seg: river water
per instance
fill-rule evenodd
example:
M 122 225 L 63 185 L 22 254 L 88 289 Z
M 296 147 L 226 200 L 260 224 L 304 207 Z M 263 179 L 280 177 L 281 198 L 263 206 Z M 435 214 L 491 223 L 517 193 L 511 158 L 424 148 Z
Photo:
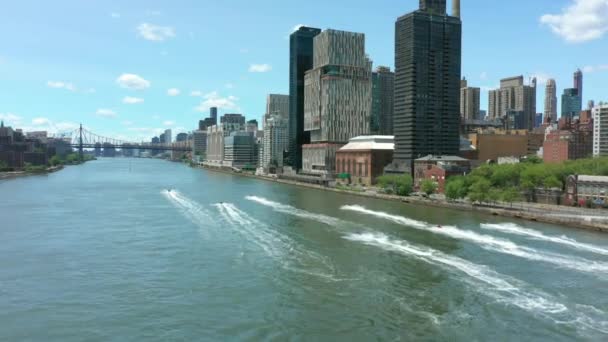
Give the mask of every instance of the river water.
M 200 170 L 165 161 L 138 159 L 103 159 L 48 175 L 0 181 L 0 341 L 104 341 L 109 340 L 204 341 L 368 341 L 373 340 L 528 341 L 608 340 L 608 235 L 524 221 L 514 221 L 466 212 L 414 206 L 296 187 Z

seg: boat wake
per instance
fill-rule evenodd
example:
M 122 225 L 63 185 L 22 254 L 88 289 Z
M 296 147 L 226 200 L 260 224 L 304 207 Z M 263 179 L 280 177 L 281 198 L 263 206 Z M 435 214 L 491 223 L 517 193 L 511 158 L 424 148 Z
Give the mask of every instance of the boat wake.
M 281 262 L 281 267 L 297 273 L 312 275 L 326 280 L 339 281 L 333 275 L 335 271 L 333 264 L 325 257 L 311 251 L 301 248 L 297 243 L 287 236 L 272 229 L 266 224 L 254 218 L 231 203 L 221 203 L 215 205 L 221 215 L 236 231 L 256 245 L 269 257 Z M 317 271 L 313 268 L 321 268 Z
M 579 242 L 565 236 L 549 236 L 535 230 L 525 228 L 513 223 L 505 223 L 501 224 L 482 224 L 480 228 L 516 235 L 523 236 L 542 241 L 546 241 L 571 247 L 579 250 L 602 255 L 608 255 L 608 249 L 603 248 L 598 246 Z
M 306 219 L 315 221 L 331 226 L 337 226 L 342 224 L 346 222 L 339 219 L 332 217 L 320 214 L 311 213 L 307 211 L 296 208 L 292 206 L 283 204 L 269 200 L 265 198 L 254 196 L 245 196 L 246 199 L 271 208 L 275 211 L 278 212 Z
M 184 216 L 188 218 L 191 222 L 195 224 L 201 228 L 208 228 L 209 222 L 213 222 L 213 218 L 210 211 L 205 208 L 196 202 L 183 195 L 179 191 L 175 190 L 167 191 L 169 190 L 163 190 L 161 193 L 178 209 L 181 211 Z
M 539 261 L 552 264 L 562 268 L 587 272 L 596 275 L 599 273 L 608 274 L 608 264 L 571 256 L 566 257 L 559 254 L 544 251 L 540 251 L 529 247 L 521 246 L 509 240 L 498 238 L 488 235 L 481 234 L 468 230 L 463 230 L 453 226 L 440 227 L 424 222 L 415 220 L 405 217 L 378 211 L 369 210 L 364 207 L 356 205 L 346 205 L 340 209 L 350 211 L 372 216 L 390 221 L 405 226 L 427 231 L 457 239 L 472 242 L 487 250 L 500 253 L 516 256 L 530 260 Z
M 457 278 L 469 284 L 477 291 L 501 303 L 512 305 L 527 311 L 545 316 L 556 322 L 563 324 L 571 324 L 578 328 L 580 324 L 585 328 L 608 333 L 608 322 L 598 317 L 604 317 L 605 313 L 597 308 L 592 308 L 595 313 L 588 314 L 579 308 L 569 308 L 555 299 L 550 295 L 532 288 L 526 283 L 496 272 L 485 266 L 476 264 L 454 256 L 447 255 L 434 249 L 412 245 L 405 241 L 392 239 L 381 233 L 362 233 L 360 234 L 350 234 L 343 237 L 348 240 L 380 248 L 384 250 L 405 255 L 442 268 L 449 272 L 459 272 L 467 276 Z

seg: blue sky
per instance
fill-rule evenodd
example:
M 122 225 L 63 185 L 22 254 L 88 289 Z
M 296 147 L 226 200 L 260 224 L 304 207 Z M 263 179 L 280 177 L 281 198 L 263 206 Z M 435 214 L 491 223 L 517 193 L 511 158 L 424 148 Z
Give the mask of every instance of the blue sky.
M 68 130 L 81 122 L 88 128 L 100 134 L 137 140 L 148 139 L 168 127 L 175 132 L 195 130 L 199 118 L 207 116 L 209 105 L 218 105 L 221 113 L 238 112 L 259 120 L 264 112 L 266 93 L 288 93 L 288 35 L 298 24 L 366 33 L 366 50 L 376 65 L 394 66 L 394 23 L 397 17 L 418 7 L 418 0 L 360 0 L 308 1 L 248 0 L 101 1 L 61 0 L 50 1 L 10 0 L 4 2 L 0 17 L 0 116 L 9 124 L 27 129 Z M 608 100 L 608 0 L 515 0 L 507 1 L 463 0 L 463 74 L 472 86 L 482 87 L 482 109 L 487 108 L 487 89 L 497 86 L 501 78 L 517 75 L 538 75 L 541 80 L 537 110 L 542 112 L 544 101 L 544 79 L 551 77 L 557 80 L 558 96 L 564 88 L 572 86 L 572 74 L 578 67 L 585 70 L 585 100 Z

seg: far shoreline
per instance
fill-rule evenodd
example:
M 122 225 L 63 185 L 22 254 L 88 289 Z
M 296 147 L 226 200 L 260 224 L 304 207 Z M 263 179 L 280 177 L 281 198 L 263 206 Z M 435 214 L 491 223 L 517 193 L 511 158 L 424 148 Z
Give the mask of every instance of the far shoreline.
M 325 191 L 329 191 L 356 196 L 423 206 L 439 208 L 445 208 L 457 210 L 463 210 L 480 213 L 491 216 L 496 216 L 558 225 L 567 227 L 599 232 L 604 233 L 608 233 L 608 222 L 602 223 L 592 220 L 586 220 L 581 217 L 575 217 L 570 219 L 566 216 L 562 217 L 550 216 L 536 212 L 522 210 L 514 207 L 508 209 L 496 207 L 482 206 L 466 203 L 452 202 L 433 199 L 427 199 L 411 196 L 403 197 L 392 195 L 363 192 L 327 187 L 318 185 L 269 177 L 260 176 L 246 173 L 239 173 L 218 168 L 203 166 L 194 166 L 194 168 L 200 168 L 208 171 L 257 179 L 269 182 L 284 184 Z M 545 213 L 558 212 L 554 209 L 561 208 L 558 206 L 553 206 L 545 205 L 547 208 Z M 524 202 L 517 202 L 516 206 L 521 207 L 531 204 Z M 603 213 L 601 209 L 597 209 L 597 216 L 608 215 L 608 213 Z

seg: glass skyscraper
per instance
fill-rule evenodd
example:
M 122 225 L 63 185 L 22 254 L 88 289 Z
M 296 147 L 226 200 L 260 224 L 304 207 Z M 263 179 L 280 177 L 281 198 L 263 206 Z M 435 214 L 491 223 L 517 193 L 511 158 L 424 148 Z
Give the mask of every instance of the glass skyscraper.
M 562 97 L 562 109 L 561 118 L 572 118 L 579 115 L 582 109 L 582 99 L 578 93 L 578 89 L 574 88 L 568 88 L 564 90 Z
M 396 67 L 394 121 L 395 147 L 394 159 L 399 171 L 411 172 L 413 160 L 428 155 L 457 155 L 459 150 L 460 96 L 461 66 L 461 19 L 457 16 L 448 16 L 446 12 L 446 0 L 420 0 L 420 9 L 399 18 L 396 23 L 395 42 L 395 63 Z M 453 13 L 460 15 L 457 1 Z
M 313 68 L 313 38 L 322 32 L 318 28 L 301 27 L 290 35 L 290 82 L 289 105 L 289 157 L 286 164 L 296 170 L 302 169 L 302 145 L 310 143 L 310 134 L 304 131 L 304 82 L 305 72 Z

